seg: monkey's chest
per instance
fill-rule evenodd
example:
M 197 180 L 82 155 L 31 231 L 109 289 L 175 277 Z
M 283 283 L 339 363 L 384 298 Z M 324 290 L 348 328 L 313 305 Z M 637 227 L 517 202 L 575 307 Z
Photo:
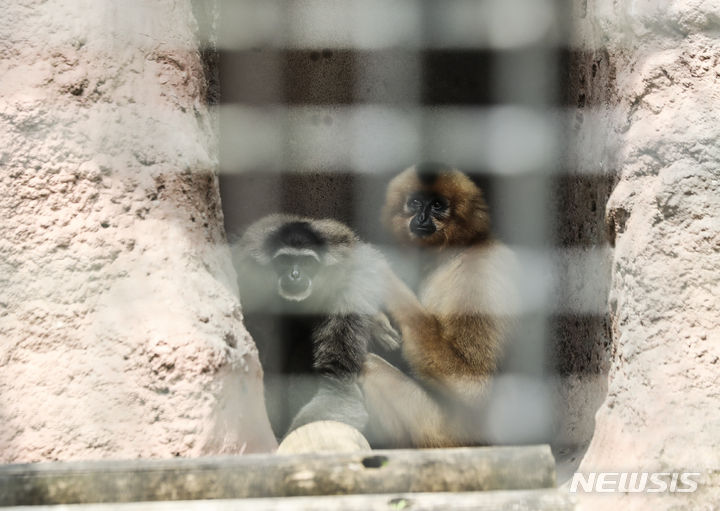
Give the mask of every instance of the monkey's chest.
M 466 265 L 463 266 L 461 258 L 454 258 L 428 272 L 418 288 L 417 293 L 418 298 L 423 305 L 437 312 L 448 312 L 443 310 L 452 297 L 457 295 L 459 289 L 463 288 L 466 284 L 465 280 L 473 278 L 468 272 Z

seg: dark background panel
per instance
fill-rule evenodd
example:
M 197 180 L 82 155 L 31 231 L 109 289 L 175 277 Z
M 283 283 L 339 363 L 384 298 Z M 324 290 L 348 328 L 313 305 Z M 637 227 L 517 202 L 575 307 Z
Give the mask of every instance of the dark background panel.
M 498 90 L 494 88 L 495 71 L 500 63 L 506 63 L 524 79 L 516 85 L 520 92 L 516 99 L 522 103 L 522 90 L 543 87 L 566 79 L 568 72 L 569 50 L 559 50 L 553 66 L 540 72 L 522 72 L 547 53 L 544 49 L 530 48 L 514 50 L 464 49 L 411 51 L 406 49 L 393 49 L 373 51 L 338 49 L 315 50 L 262 48 L 264 49 L 224 50 L 218 53 L 218 64 L 220 71 L 220 101 L 224 103 L 318 105 L 365 103 L 415 104 L 417 98 L 414 91 L 406 90 L 407 82 L 392 77 L 418 75 L 420 83 L 412 85 L 420 90 L 420 105 L 490 105 L 498 103 Z M 378 79 L 363 79 L 361 86 L 359 78 L 367 75 L 369 69 L 374 71 Z
M 583 108 L 589 99 L 586 81 L 592 79 L 571 72 L 577 61 L 589 58 L 578 52 L 562 49 L 550 54 L 543 47 L 516 50 L 426 50 L 418 52 L 398 49 L 380 51 L 259 49 L 221 52 L 217 55 L 220 103 L 254 105 L 333 105 L 378 104 L 394 107 L 435 106 L 480 107 L 497 105 L 507 101 L 546 108 L 567 107 Z M 219 178 L 227 231 L 231 237 L 238 235 L 252 222 L 270 213 L 285 212 L 320 218 L 329 217 L 345 222 L 365 240 L 376 243 L 387 241 L 378 221 L 387 183 L 398 169 L 375 175 L 359 174 L 351 167 L 328 172 L 294 168 L 290 161 L 282 173 L 261 170 L 239 173 L 229 167 Z M 496 225 L 502 224 L 500 238 L 513 244 L 537 246 L 539 242 L 561 247 L 594 246 L 605 242 L 601 226 L 605 205 L 613 183 L 605 177 L 579 176 L 570 168 L 550 178 L 545 175 L 489 175 L 482 169 L 463 168 L 483 189 Z M 549 319 L 550 338 L 545 352 L 547 367 L 563 375 L 578 373 L 602 373 L 605 369 L 609 339 L 606 316 L 590 314 L 558 314 Z M 523 205 L 541 185 L 550 193 L 546 213 L 554 224 L 552 240 L 546 240 L 546 231 L 533 229 L 539 219 L 523 213 Z M 536 95 L 525 102 L 523 92 L 544 87 L 555 83 L 552 96 L 540 98 L 547 103 L 538 104 Z M 522 78 L 500 91 L 495 84 L 499 68 L 510 77 L 516 75 Z M 553 65 L 546 66 L 537 59 L 550 59 Z M 419 83 L 411 83 L 407 77 L 419 76 Z M 571 94 L 567 91 L 579 88 L 581 93 Z M 529 347 L 521 343 L 520 352 Z M 540 320 L 526 325 L 542 324 Z
M 296 172 L 280 173 L 258 170 L 236 174 L 225 174 L 220 176 L 220 186 L 226 229 L 232 239 L 242 233 L 250 223 L 268 214 L 281 212 L 319 218 L 334 218 L 347 224 L 356 231 L 362 239 L 375 243 L 388 241 L 380 226 L 380 213 L 387 185 L 394 174 L 360 174 L 347 170 L 330 173 L 324 172 Z M 470 172 L 471 177 L 485 192 L 492 215 L 497 214 L 500 205 L 496 203 L 492 190 L 497 180 L 486 174 Z
M 423 52 L 421 56 L 422 66 L 422 103 L 430 105 L 448 105 L 452 104 L 475 105 L 488 105 L 494 103 L 492 66 L 495 55 L 491 50 L 438 50 Z

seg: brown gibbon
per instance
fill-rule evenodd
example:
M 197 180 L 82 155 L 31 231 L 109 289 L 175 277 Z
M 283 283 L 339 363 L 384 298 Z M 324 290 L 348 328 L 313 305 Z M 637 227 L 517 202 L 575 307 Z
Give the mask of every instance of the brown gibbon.
M 365 365 L 363 388 L 370 418 L 369 439 L 374 446 L 395 447 L 445 447 L 488 443 L 482 428 L 482 416 L 491 381 L 496 371 L 513 326 L 517 300 L 513 278 L 514 257 L 511 251 L 491 235 L 488 208 L 481 191 L 467 175 L 444 164 L 421 164 L 405 170 L 389 183 L 382 215 L 383 224 L 401 245 L 417 248 L 420 262 L 417 294 L 391 271 L 386 276 L 387 293 L 385 307 L 402 336 L 402 358 L 410 370 L 406 374 L 381 358 L 371 355 Z

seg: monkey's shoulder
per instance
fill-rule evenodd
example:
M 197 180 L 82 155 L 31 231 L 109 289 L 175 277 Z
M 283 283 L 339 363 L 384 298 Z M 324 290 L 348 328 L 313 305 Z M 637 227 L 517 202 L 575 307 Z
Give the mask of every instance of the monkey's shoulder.
M 386 284 L 385 277 L 388 266 L 384 257 L 377 249 L 366 243 L 357 243 L 354 247 L 351 255 L 344 265 L 340 274 L 333 277 L 337 280 L 334 284 L 339 291 L 333 300 L 335 312 L 341 314 L 350 312 L 354 313 L 371 315 L 376 313 L 381 309 Z
M 451 314 L 455 313 L 474 314 L 499 311 L 503 314 L 513 314 L 517 307 L 516 287 L 517 267 L 515 255 L 507 246 L 499 242 L 492 241 L 478 246 L 474 246 L 457 252 L 436 267 L 428 276 L 423 283 L 420 294 L 422 303 L 436 312 Z
M 423 287 L 436 287 L 444 282 L 455 287 L 474 286 L 476 281 L 486 277 L 486 273 L 501 269 L 514 259 L 514 255 L 508 247 L 499 242 L 492 241 L 480 245 L 449 250 L 442 257 L 437 259 L 434 265 L 429 268 Z

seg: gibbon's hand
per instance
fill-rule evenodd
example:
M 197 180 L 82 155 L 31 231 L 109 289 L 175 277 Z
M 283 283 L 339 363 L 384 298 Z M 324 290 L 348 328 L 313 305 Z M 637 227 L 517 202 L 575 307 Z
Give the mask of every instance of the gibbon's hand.
M 373 322 L 374 330 L 372 334 L 373 340 L 386 350 L 393 351 L 399 349 L 402 343 L 402 337 L 396 329 L 391 323 L 389 319 L 385 313 L 380 313 L 375 316 L 375 321 Z

